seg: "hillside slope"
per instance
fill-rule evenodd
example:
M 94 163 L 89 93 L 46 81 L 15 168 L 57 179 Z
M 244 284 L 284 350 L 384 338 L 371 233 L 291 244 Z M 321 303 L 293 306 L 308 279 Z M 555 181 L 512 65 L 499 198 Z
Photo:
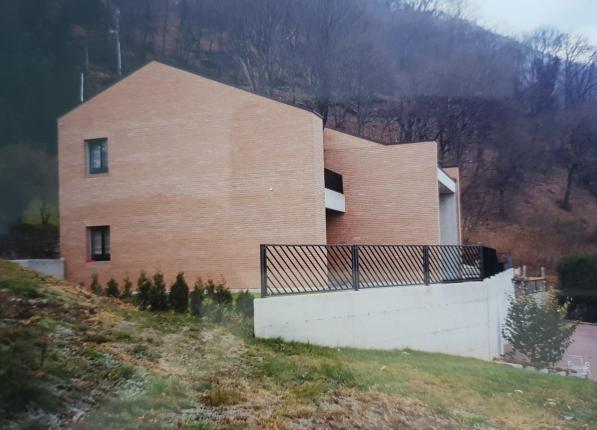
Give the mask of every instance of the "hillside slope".
M 476 360 L 407 351 L 382 352 L 323 348 L 272 341 L 255 341 L 251 334 L 251 322 L 231 313 L 222 324 L 214 324 L 191 316 L 140 311 L 115 299 L 94 296 L 76 286 L 40 276 L 0 260 L 0 427 L 8 429 L 27 428 L 95 428 L 278 429 L 538 429 L 585 429 L 597 423 L 597 383 L 569 378 L 542 375 Z
M 484 243 L 503 252 L 511 252 L 516 266 L 528 265 L 534 275 L 538 275 L 541 265 L 553 274 L 562 256 L 577 253 L 597 251 L 597 205 L 594 197 L 585 190 L 574 187 L 572 191 L 572 206 L 569 211 L 561 209 L 557 204 L 563 193 L 564 171 L 554 169 L 547 174 L 535 173 L 527 185 L 517 193 L 512 195 L 505 216 L 500 216 L 496 208 L 492 208 L 479 224 L 465 232 L 466 240 L 471 243 Z

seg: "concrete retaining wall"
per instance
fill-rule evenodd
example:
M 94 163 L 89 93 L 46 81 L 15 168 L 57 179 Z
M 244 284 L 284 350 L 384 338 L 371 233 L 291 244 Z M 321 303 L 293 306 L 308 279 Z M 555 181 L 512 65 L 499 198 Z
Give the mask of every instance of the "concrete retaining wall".
M 413 286 L 274 297 L 255 300 L 255 335 L 260 338 L 281 338 L 288 341 L 297 341 L 332 347 L 347 347 L 381 349 L 401 349 L 405 348 L 479 358 L 488 360 L 502 353 L 503 344 L 500 332 L 507 313 L 508 299 L 514 292 L 512 281 L 513 273 L 511 269 L 481 282 L 470 282 L 424 286 Z
M 45 275 L 48 275 L 58 279 L 64 279 L 64 258 L 58 259 L 33 259 L 15 260 L 11 260 L 15 263 L 19 264 L 20 266 L 34 270 Z

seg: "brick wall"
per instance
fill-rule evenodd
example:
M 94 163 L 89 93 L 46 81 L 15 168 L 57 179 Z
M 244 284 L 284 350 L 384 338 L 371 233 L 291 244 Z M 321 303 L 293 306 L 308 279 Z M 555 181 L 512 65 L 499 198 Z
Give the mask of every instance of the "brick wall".
M 177 271 L 184 271 L 191 282 L 198 276 L 218 278 L 223 275 L 231 288 L 259 288 L 259 243 L 326 243 L 321 120 L 313 114 L 158 63 L 151 63 L 63 117 L 59 121 L 60 240 L 61 254 L 66 258 L 66 279 L 87 284 L 92 273 L 98 273 L 103 283 L 112 275 L 120 281 L 127 272 L 134 281 L 141 270 L 164 272 L 168 281 L 172 281 Z M 87 263 L 86 226 L 109 225 L 111 230 L 111 261 Z M 86 176 L 84 139 L 108 137 L 109 174 Z
M 398 145 L 382 145 L 332 130 L 325 129 L 324 136 L 325 167 L 343 175 L 346 213 L 342 214 L 327 212 L 327 243 L 412 244 L 439 244 L 440 237 L 439 224 L 439 205 L 437 171 L 437 151 L 435 142 L 426 142 Z

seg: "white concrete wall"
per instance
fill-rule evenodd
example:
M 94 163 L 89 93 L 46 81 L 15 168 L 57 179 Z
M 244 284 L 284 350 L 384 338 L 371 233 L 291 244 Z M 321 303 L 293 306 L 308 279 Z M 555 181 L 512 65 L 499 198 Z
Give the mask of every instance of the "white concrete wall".
M 475 282 L 399 287 L 273 297 L 255 300 L 255 335 L 260 338 L 276 338 L 333 347 L 350 347 L 370 349 L 410 349 L 473 357 L 490 360 L 502 353 L 501 327 L 506 317 L 509 296 L 513 294 L 512 269 L 481 282 Z
M 440 219 L 440 243 L 443 245 L 455 245 L 459 244 L 459 231 L 458 220 L 457 199 L 456 194 L 440 194 L 439 197 Z
M 63 280 L 64 278 L 64 258 L 57 259 L 33 259 L 15 260 L 11 260 L 15 263 L 19 264 L 20 266 L 34 270 L 42 274 L 54 277 L 55 278 Z
M 324 189 L 325 195 L 325 208 L 334 210 L 340 212 L 345 212 L 345 195 L 336 191 L 326 188 Z

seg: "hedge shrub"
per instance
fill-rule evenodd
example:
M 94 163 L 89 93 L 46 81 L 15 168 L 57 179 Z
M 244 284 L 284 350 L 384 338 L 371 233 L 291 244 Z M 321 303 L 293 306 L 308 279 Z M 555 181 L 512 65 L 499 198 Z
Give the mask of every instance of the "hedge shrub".
M 124 300 L 130 300 L 132 297 L 132 293 L 133 285 L 131 281 L 127 275 L 123 282 L 123 291 L 120 297 Z
M 570 318 L 593 322 L 597 322 L 597 254 L 578 254 L 568 256 L 562 259 L 560 263 L 557 267 L 557 271 L 559 276 L 559 288 L 562 301 L 567 298 L 570 300 L 569 313 Z
M 92 283 L 91 281 L 90 288 L 91 292 L 98 295 L 102 295 L 103 293 L 103 288 L 99 282 L 98 278 L 98 274 L 92 274 L 91 279 L 92 277 Z
M 141 272 L 141 273 L 137 281 L 137 296 L 136 300 L 138 305 L 142 310 L 146 309 L 150 306 L 151 298 L 152 286 L 152 282 L 147 276 L 145 272 Z
M 116 297 L 116 298 L 120 296 L 119 286 L 117 282 L 114 278 L 112 278 L 107 282 L 106 295 L 112 297 Z
M 177 274 L 175 282 L 171 286 L 169 294 L 169 301 L 171 309 L 177 312 L 183 313 L 187 311 L 189 303 L 189 289 L 185 279 L 184 278 L 184 274 L 181 272 Z
M 225 307 L 231 307 L 233 299 L 232 294 L 229 289 L 225 287 L 225 281 L 218 284 L 214 283 L 212 280 L 208 280 L 207 284 L 205 288 L 207 298 L 214 302 Z
M 202 307 L 205 295 L 203 284 L 200 279 L 195 282 L 193 291 L 190 294 L 190 311 L 191 315 L 196 316 L 202 316 Z
M 238 313 L 248 318 L 252 318 L 254 314 L 254 296 L 247 290 L 245 291 L 241 291 L 238 295 L 236 302 L 236 309 Z
M 150 294 L 150 309 L 153 311 L 164 311 L 168 310 L 169 306 L 168 300 L 168 296 L 165 283 L 163 274 L 160 272 L 156 272 L 153 277 L 153 285 Z

